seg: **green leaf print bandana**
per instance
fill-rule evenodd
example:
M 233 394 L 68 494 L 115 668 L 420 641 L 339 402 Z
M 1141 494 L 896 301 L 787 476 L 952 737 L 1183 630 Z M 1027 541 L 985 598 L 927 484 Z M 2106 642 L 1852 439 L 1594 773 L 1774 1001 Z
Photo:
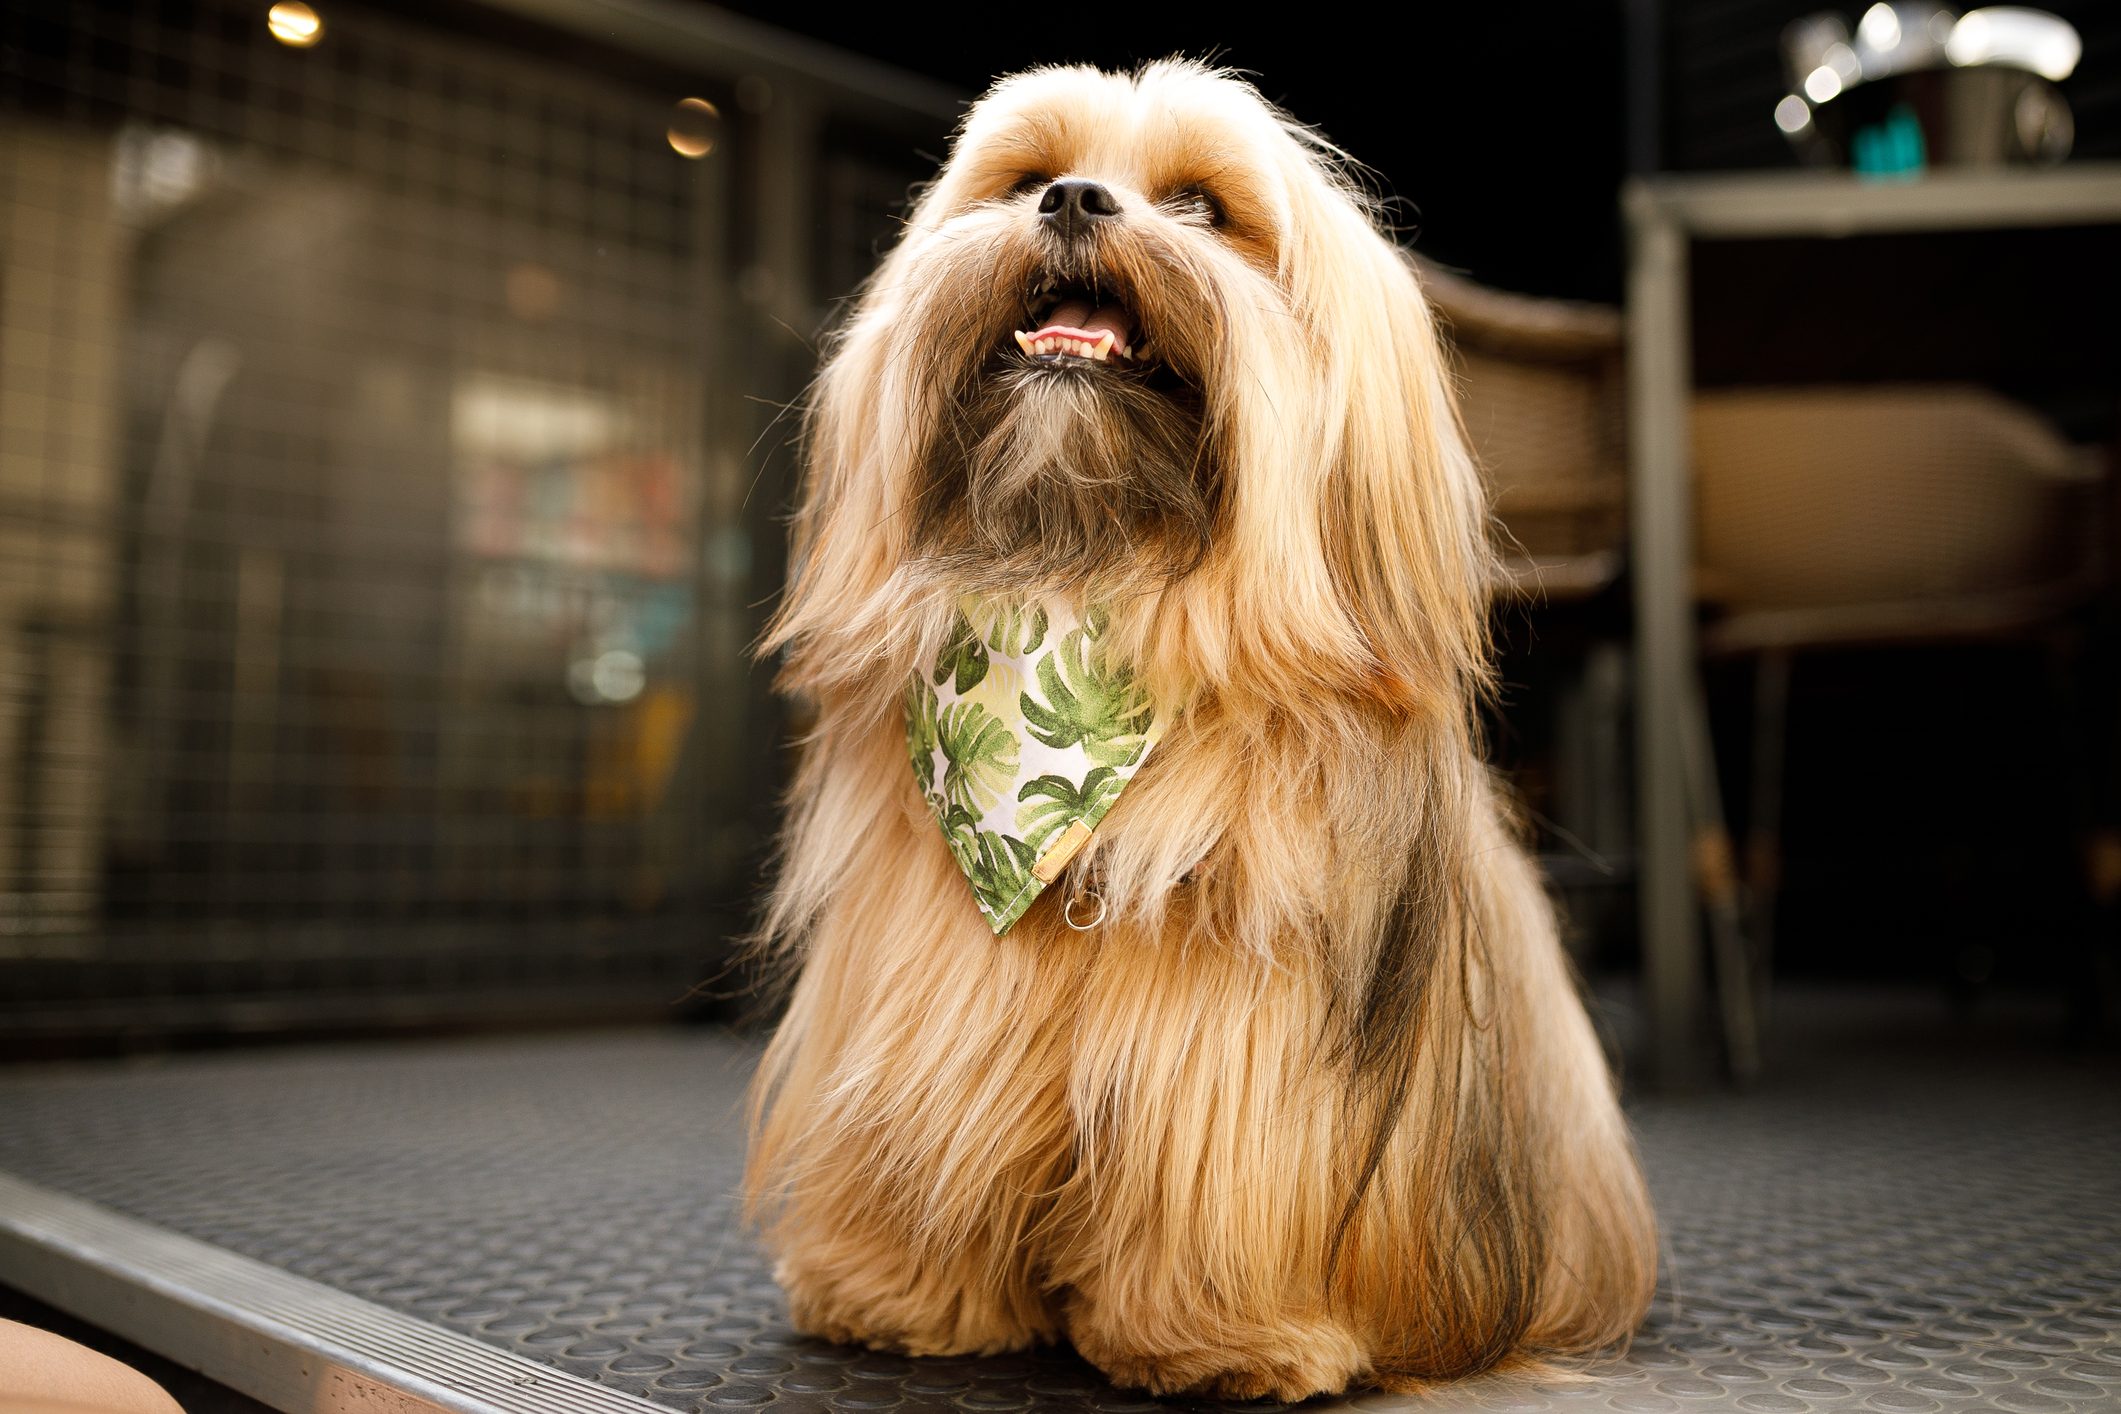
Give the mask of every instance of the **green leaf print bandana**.
M 909 760 L 920 790 L 993 933 L 1002 935 L 1079 852 L 1161 736 L 1165 722 L 1128 670 L 1100 662 L 1094 646 L 1106 626 L 1105 612 L 1093 608 L 1079 620 L 1067 605 L 1049 600 L 1007 608 L 968 602 L 931 671 L 914 673 L 904 700 Z

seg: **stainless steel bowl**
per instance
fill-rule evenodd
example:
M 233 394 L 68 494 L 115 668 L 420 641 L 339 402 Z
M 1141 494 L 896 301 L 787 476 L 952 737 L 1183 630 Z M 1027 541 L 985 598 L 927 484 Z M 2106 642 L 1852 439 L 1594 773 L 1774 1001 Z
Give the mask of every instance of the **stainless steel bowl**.
M 2075 28 L 2052 14 L 2013 6 L 1988 7 L 1961 14 L 1926 0 L 1871 5 L 1852 32 L 1839 14 L 1824 11 L 1792 23 L 1783 34 L 1783 56 L 1792 91 L 1775 108 L 1775 121 L 1805 160 L 1879 177 L 1911 176 L 1935 166 L 1983 166 L 2057 163 L 2069 155 L 2075 133 L 2071 111 L 2056 83 L 2071 74 L 2082 50 Z

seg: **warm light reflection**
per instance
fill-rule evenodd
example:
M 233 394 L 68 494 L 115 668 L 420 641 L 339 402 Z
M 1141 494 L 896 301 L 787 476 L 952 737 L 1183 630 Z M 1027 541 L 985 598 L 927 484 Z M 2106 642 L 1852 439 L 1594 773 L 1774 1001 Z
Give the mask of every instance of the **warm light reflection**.
M 323 23 L 317 12 L 310 6 L 297 0 L 282 0 L 272 6 L 268 15 L 268 28 L 273 37 L 284 45 L 299 48 L 311 47 L 321 39 L 323 32 Z
M 688 96 L 674 106 L 666 138 L 672 149 L 689 160 L 705 157 L 714 147 L 720 116 L 718 109 L 707 100 Z
M 1824 11 L 1793 22 L 1783 32 L 1783 52 L 1793 86 L 1801 88 L 1805 76 L 1821 65 L 1832 65 L 1832 50 L 1847 49 L 1850 38 L 1848 27 L 1839 15 Z
M 1804 82 L 1805 93 L 1816 103 L 1824 103 L 1836 97 L 1842 90 L 1841 76 L 1832 67 L 1822 65 L 1809 73 Z
M 1898 16 L 1890 5 L 1881 0 L 1864 13 L 1858 28 L 1858 38 L 1871 49 L 1879 51 L 1893 50 L 1901 43 L 1902 31 Z
M 2082 41 L 2073 26 L 2055 15 L 2021 7 L 1999 6 L 1970 11 L 1959 18 L 1946 42 L 1946 57 L 1952 64 L 1963 67 L 1997 63 L 2024 68 L 2058 83 L 2074 71 L 2082 53 Z
M 1811 123 L 1810 107 L 1800 96 L 1792 94 L 1784 97 L 1777 105 L 1774 111 L 1775 123 L 1786 134 L 1797 134 Z

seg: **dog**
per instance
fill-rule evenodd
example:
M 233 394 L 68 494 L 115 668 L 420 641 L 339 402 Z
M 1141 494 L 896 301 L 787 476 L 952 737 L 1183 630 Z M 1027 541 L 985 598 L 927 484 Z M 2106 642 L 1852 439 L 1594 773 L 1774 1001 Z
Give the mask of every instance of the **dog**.
M 788 590 L 760 644 L 810 714 L 760 940 L 793 980 L 754 1087 L 747 1193 L 801 1332 L 916 1355 L 991 1354 L 1064 1338 L 1120 1386 L 1236 1398 L 1421 1387 L 1499 1367 L 1553 1369 L 1626 1340 L 1654 1289 L 1655 1223 L 1612 1079 L 1559 943 L 1555 916 L 1481 755 L 1477 711 L 1490 680 L 1489 601 L 1498 580 L 1481 482 L 1456 415 L 1447 360 L 1415 273 L 1342 153 L 1226 71 L 1173 59 L 1125 73 L 1046 67 L 1001 80 L 968 112 L 946 162 L 831 342 L 809 404 Z

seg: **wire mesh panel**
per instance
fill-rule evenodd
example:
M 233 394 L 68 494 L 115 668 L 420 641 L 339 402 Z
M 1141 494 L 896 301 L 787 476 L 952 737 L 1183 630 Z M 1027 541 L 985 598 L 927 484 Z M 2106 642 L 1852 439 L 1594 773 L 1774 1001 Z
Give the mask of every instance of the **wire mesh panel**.
M 757 760 L 773 739 L 746 668 L 778 494 L 753 495 L 743 396 L 792 393 L 739 361 L 743 318 L 725 303 L 743 207 L 729 155 L 751 140 L 745 108 L 700 76 L 511 29 L 474 10 L 277 6 L 95 2 L 7 8 L 0 24 L 0 1005 L 25 1025 L 358 1018 L 479 1006 L 669 1002 L 715 970 L 726 925 L 741 916 L 765 811 Z

